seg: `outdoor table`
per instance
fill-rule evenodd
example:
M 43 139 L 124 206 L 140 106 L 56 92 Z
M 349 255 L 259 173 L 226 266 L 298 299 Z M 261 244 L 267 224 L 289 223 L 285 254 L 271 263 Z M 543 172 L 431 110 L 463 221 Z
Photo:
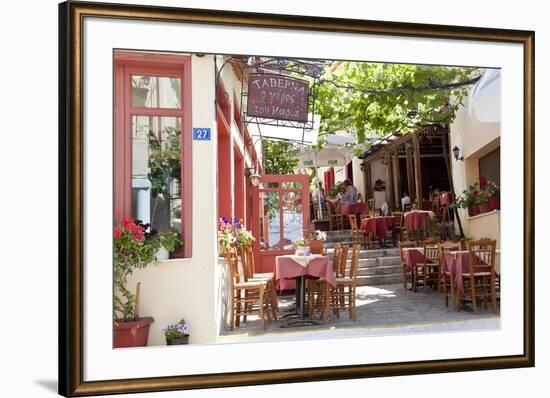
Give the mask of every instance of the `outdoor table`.
M 305 278 L 324 278 L 331 286 L 336 287 L 336 280 L 330 263 L 328 257 L 320 255 L 299 256 L 297 255 L 284 255 L 276 257 L 275 275 L 275 279 L 280 289 L 288 288 L 288 279 L 296 279 L 296 302 L 300 320 L 305 320 Z
M 432 211 L 418 210 L 414 210 L 404 214 L 404 228 L 409 232 L 414 232 L 415 234 L 422 233 L 424 236 L 429 224 L 429 218 L 433 218 L 435 216 Z
M 424 249 L 423 247 L 413 247 L 411 248 L 403 248 L 402 250 L 404 254 L 406 265 L 407 270 L 412 272 L 414 265 L 420 263 L 424 263 L 425 260 Z
M 342 204 L 342 214 L 345 215 L 367 213 L 369 212 L 369 208 L 367 204 L 368 203 L 361 202 L 359 203 L 352 203 Z
M 396 225 L 395 216 L 377 216 L 365 218 L 361 220 L 360 229 L 361 230 L 366 233 L 371 233 L 377 236 L 378 239 L 381 243 L 385 238 L 386 234 L 388 230 L 393 229 Z

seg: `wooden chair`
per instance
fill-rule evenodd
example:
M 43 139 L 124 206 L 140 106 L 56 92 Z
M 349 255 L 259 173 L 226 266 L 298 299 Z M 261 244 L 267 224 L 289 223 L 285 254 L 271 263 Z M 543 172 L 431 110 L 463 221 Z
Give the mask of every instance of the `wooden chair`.
M 357 271 L 361 246 L 355 243 L 352 248 L 352 254 L 350 267 L 348 273 L 344 268 L 344 276 L 336 277 L 336 288 L 330 289 L 330 302 L 337 316 L 339 316 L 339 310 L 348 310 L 350 319 L 356 321 L 356 287 Z
M 439 244 L 438 246 L 440 263 L 440 276 L 439 280 L 440 288 L 442 287 L 444 296 L 445 306 L 448 307 L 449 301 L 449 297 L 454 307 L 455 303 L 455 285 L 452 274 L 448 272 L 443 273 L 443 263 L 446 252 L 461 250 L 462 246 L 460 242 L 451 242 L 447 241 Z
M 242 265 L 238 260 L 236 251 L 228 255 L 229 268 L 230 272 L 231 302 L 230 327 L 231 331 L 235 326 L 239 326 L 241 316 L 244 316 L 243 321 L 246 322 L 246 315 L 258 314 L 265 330 L 270 321 L 269 306 L 269 300 L 266 293 L 267 283 L 263 281 L 251 282 L 245 281 L 244 271 Z
M 364 236 L 365 235 L 360 232 L 358 227 L 356 215 L 355 214 L 352 214 L 348 215 L 351 231 L 353 244 L 359 244 L 359 236 L 360 234 Z
M 407 232 L 404 227 L 404 221 L 403 212 L 395 211 L 396 212 L 392 212 L 392 216 L 396 217 L 395 218 L 395 229 L 399 235 L 398 236 L 398 241 L 403 241 L 403 235 Z
M 276 290 L 276 283 L 274 275 L 272 272 L 266 273 L 256 273 L 255 270 L 253 250 L 252 245 L 241 247 L 240 252 L 246 282 L 264 282 L 267 284 L 266 289 L 266 293 L 269 299 L 273 318 L 277 321 L 278 300 Z
M 403 248 L 411 248 L 416 246 L 416 242 L 414 241 L 399 241 L 398 244 L 401 262 L 402 274 L 403 287 L 406 291 L 408 285 L 407 284 L 408 277 L 407 266 Z M 411 284 L 412 286 L 412 281 Z
M 336 225 L 336 230 L 343 229 L 343 215 L 341 211 L 341 205 L 339 201 L 335 202 L 327 201 L 327 208 L 329 223 L 329 228 L 331 231 L 334 230 L 334 222 Z
M 478 300 L 482 300 L 484 308 L 487 309 L 487 300 L 491 299 L 493 313 L 497 313 L 496 296 L 496 277 L 495 268 L 496 240 L 486 239 L 482 239 L 475 241 L 467 241 L 466 246 L 469 253 L 470 273 L 463 273 L 464 287 L 464 294 L 459 299 L 459 310 L 461 302 L 472 302 L 473 313 L 477 312 Z
M 436 289 L 438 285 L 439 275 L 439 252 L 437 243 L 428 243 L 425 241 L 423 245 L 424 249 L 424 255 L 425 259 L 423 263 L 414 264 L 413 271 L 414 274 L 413 279 L 413 291 L 416 291 L 421 282 L 426 290 L 431 285 Z
M 373 214 L 371 213 L 375 211 L 376 204 L 376 200 L 373 198 L 371 198 L 367 200 L 367 205 L 369 210 L 369 214 Z
M 326 281 L 321 279 L 307 279 L 307 305 L 309 317 L 313 318 L 316 312 L 322 313 L 325 320 L 328 316 L 330 303 L 329 300 L 329 289 L 330 287 Z M 336 244 L 334 247 L 333 255 L 331 264 L 334 273 L 336 276 L 339 269 L 342 256 L 342 245 Z

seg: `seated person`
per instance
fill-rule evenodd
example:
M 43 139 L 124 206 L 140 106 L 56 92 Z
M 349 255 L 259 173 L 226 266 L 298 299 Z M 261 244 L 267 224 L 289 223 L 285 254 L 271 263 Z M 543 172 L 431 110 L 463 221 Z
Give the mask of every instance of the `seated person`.
M 357 201 L 357 197 L 358 193 L 357 188 L 354 187 L 349 179 L 346 179 L 343 183 L 343 188 L 342 203 L 356 203 Z
M 381 215 L 386 216 L 390 215 L 389 214 L 389 206 L 387 202 L 386 201 L 380 206 Z
M 327 208 L 325 193 L 321 182 L 318 182 L 318 184 L 312 194 L 312 200 L 315 206 L 325 209 Z
M 402 199 L 401 200 L 402 207 L 402 211 L 407 211 L 405 210 L 410 209 L 411 203 L 410 197 L 409 197 L 407 192 L 404 192 L 404 195 Z

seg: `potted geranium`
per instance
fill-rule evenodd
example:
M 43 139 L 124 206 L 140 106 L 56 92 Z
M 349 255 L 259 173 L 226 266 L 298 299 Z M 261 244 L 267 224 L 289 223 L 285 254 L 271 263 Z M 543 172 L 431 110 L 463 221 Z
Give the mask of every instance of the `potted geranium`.
M 140 317 L 136 310 L 137 303 L 136 295 L 127 288 L 127 278 L 136 269 L 145 267 L 150 264 L 155 262 L 155 254 L 159 247 L 158 240 L 149 233 L 149 227 L 144 225 L 140 222 L 129 217 L 124 219 L 114 227 L 114 270 L 113 274 L 114 290 L 114 302 L 113 306 L 114 316 L 114 348 L 125 347 L 147 346 L 149 325 L 154 321 L 152 317 Z
M 487 191 L 489 210 L 495 210 L 500 209 L 500 189 L 497 183 L 491 180 L 490 179 L 487 183 L 486 191 Z
M 172 324 L 167 325 L 163 330 L 167 345 L 177 345 L 188 344 L 189 340 L 189 331 L 188 326 L 182 318 L 178 323 Z
M 310 239 L 309 244 L 310 252 L 313 254 L 321 254 L 323 251 L 324 246 L 324 242 L 327 238 L 327 234 L 325 232 L 320 230 L 316 230 L 312 235 Z
M 479 207 L 479 211 L 481 214 L 490 211 L 490 208 L 488 202 L 489 202 L 489 198 L 491 194 L 488 189 L 488 181 L 486 177 L 482 176 L 480 176 L 480 192 L 478 197 Z

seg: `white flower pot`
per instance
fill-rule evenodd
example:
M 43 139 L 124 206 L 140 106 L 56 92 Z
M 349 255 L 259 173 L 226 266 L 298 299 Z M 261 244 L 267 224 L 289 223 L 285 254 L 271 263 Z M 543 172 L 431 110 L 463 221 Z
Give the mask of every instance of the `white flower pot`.
M 156 257 L 157 261 L 168 260 L 169 258 L 169 253 L 162 245 L 158 250 L 156 254 Z

